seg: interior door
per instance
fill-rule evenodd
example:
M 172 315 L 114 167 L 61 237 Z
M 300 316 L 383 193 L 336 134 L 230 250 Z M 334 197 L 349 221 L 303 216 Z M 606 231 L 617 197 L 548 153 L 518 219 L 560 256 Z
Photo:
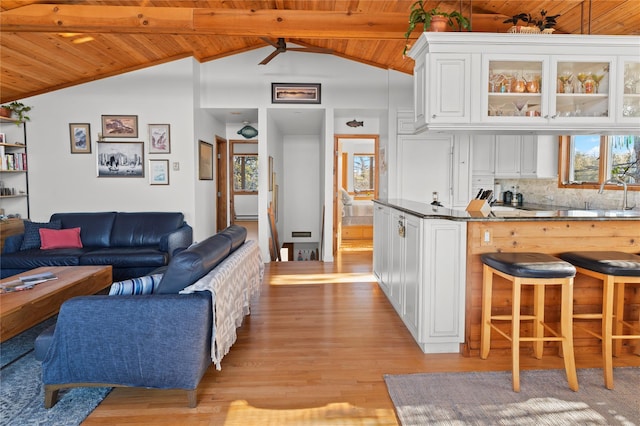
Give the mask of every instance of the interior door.
M 227 207 L 228 194 L 227 190 L 228 186 L 227 173 L 227 140 L 216 135 L 216 170 L 217 184 L 216 223 L 216 231 L 218 232 L 226 228 L 227 224 Z

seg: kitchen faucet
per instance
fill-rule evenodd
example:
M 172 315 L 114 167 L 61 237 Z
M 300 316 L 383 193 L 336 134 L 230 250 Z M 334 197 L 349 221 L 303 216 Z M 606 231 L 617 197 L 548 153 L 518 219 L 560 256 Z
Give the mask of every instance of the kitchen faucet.
M 613 178 L 603 182 L 600 187 L 598 194 L 603 194 L 605 184 L 610 183 L 614 183 L 619 186 L 623 186 L 623 197 L 622 210 L 632 210 L 635 206 L 628 206 L 627 188 L 627 184 L 622 178 L 618 177 Z

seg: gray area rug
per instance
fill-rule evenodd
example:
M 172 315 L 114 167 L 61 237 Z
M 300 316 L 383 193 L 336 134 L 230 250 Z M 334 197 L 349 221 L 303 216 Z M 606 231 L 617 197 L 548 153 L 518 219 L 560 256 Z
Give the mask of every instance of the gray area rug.
M 602 369 L 578 369 L 580 391 L 574 393 L 568 387 L 564 370 L 521 370 L 521 393 L 515 393 L 512 389 L 511 372 L 433 373 L 424 373 L 404 375 L 384 375 L 385 381 L 399 420 L 403 426 L 416 425 L 584 425 L 640 425 L 640 368 L 633 367 L 614 368 L 615 390 L 607 390 L 603 383 Z
M 42 374 L 40 361 L 35 360 L 33 348 L 35 338 L 46 328 L 55 322 L 54 317 L 0 344 L 0 425 L 22 426 L 27 425 L 79 425 L 97 406 L 106 396 L 112 388 L 76 388 L 60 391 L 57 404 L 52 408 L 48 410 L 44 408 L 44 391 L 41 380 Z

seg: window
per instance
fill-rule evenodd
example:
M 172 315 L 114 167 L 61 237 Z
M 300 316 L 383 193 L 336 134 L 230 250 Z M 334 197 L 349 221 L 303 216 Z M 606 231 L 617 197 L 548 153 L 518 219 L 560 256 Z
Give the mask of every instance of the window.
M 354 154 L 353 159 L 353 175 L 354 191 L 356 194 L 369 193 L 373 194 L 375 187 L 375 156 L 370 154 Z
M 595 188 L 604 182 L 621 179 L 628 184 L 630 190 L 640 190 L 640 136 L 620 135 L 615 136 L 597 135 L 574 135 L 561 137 L 561 150 L 560 175 L 562 179 L 560 187 L 570 187 L 575 189 L 577 184 L 585 188 Z
M 233 159 L 233 172 L 234 192 L 258 192 L 258 157 L 254 154 L 234 154 Z

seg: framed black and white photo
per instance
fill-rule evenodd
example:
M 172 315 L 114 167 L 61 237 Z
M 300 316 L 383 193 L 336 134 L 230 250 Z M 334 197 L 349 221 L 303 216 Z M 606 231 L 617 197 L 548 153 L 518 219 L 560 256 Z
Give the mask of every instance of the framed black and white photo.
M 102 115 L 102 137 L 105 138 L 113 137 L 124 138 L 138 138 L 138 115 Z
M 98 177 L 144 177 L 144 142 L 97 142 L 97 172 Z
M 171 152 L 170 141 L 170 124 L 149 124 L 149 154 L 167 154 Z
M 169 160 L 149 159 L 149 183 L 152 185 L 169 185 Z
M 321 84 L 291 83 L 272 83 L 272 104 L 282 103 L 309 104 L 321 104 Z
M 70 145 L 71 153 L 91 153 L 90 123 L 69 123 L 70 137 Z
M 199 149 L 198 153 L 199 163 L 199 180 L 213 180 L 213 145 L 209 143 L 203 141 L 199 141 Z

